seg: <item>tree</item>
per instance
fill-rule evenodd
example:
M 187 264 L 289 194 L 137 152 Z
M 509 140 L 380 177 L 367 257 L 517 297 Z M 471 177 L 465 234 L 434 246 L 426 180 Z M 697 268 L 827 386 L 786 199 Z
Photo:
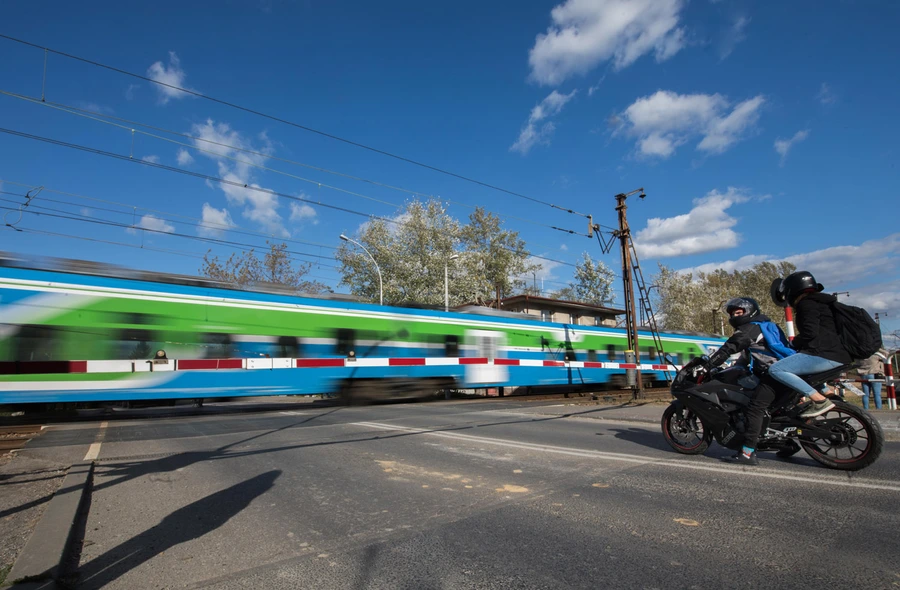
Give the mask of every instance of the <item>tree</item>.
M 612 303 L 616 298 L 611 286 L 616 274 L 601 261 L 593 261 L 588 252 L 582 252 L 583 260 L 578 263 L 574 274 L 575 282 L 570 282 L 568 286 L 556 292 L 553 296 L 558 299 L 581 302 L 599 306 Z
M 773 280 L 788 275 L 796 269 L 793 264 L 784 261 L 777 263 L 762 262 L 744 271 L 717 269 L 709 273 L 679 273 L 662 265 L 653 282 L 658 286 L 655 309 L 661 328 L 668 330 L 681 330 L 711 333 L 720 333 L 723 323 L 727 325 L 727 316 L 723 307 L 725 302 L 734 297 L 751 297 L 757 300 L 763 313 L 784 327 L 784 311 L 771 300 L 770 287 Z
M 457 266 L 460 260 L 450 261 L 459 243 L 459 222 L 448 214 L 440 201 L 432 199 L 423 203 L 417 199 L 410 202 L 392 225 L 380 219 L 372 219 L 364 225 L 355 239 L 367 249 L 380 267 L 383 281 L 383 299 L 386 304 L 414 303 L 432 305 L 444 305 L 444 267 L 446 262 L 450 277 L 451 301 L 460 303 L 461 297 Z M 379 301 L 379 279 L 371 257 L 354 244 L 345 243 L 337 250 L 336 257 L 341 264 L 341 284 L 349 286 L 352 293 L 372 301 Z
M 253 249 L 238 254 L 233 253 L 223 262 L 216 256 L 211 258 L 209 250 L 204 256 L 203 265 L 200 269 L 201 274 L 215 280 L 246 287 L 268 283 L 290 287 L 299 293 L 318 294 L 332 291 L 328 287 L 316 281 L 309 281 L 304 279 L 312 267 L 310 263 L 299 264 L 295 267 L 285 243 L 273 244 L 266 242 L 269 249 L 261 260 Z
M 495 299 L 499 291 L 500 298 L 525 289 L 526 281 L 518 277 L 525 276 L 541 268 L 539 264 L 528 262 L 529 254 L 526 249 L 525 241 L 519 238 L 518 232 L 503 229 L 499 217 L 481 207 L 477 207 L 469 217 L 469 223 L 462 228 L 460 236 L 465 253 L 461 261 L 466 273 L 464 288 L 471 289 L 468 296 L 478 300 Z
M 412 303 L 439 306 L 444 304 L 444 268 L 448 271 L 449 300 L 452 306 L 472 301 L 494 299 L 497 284 L 502 293 L 510 293 L 525 282 L 510 277 L 528 273 L 540 266 L 529 263 L 524 241 L 518 238 L 518 233 L 502 229 L 499 218 L 477 207 L 465 226 L 448 214 L 443 203 L 436 199 L 425 201 L 411 200 L 392 224 L 380 219 L 373 219 L 366 223 L 354 239 L 367 249 L 380 267 L 383 281 L 383 297 L 386 304 Z M 349 286 L 352 293 L 376 302 L 379 294 L 378 278 L 372 259 L 356 245 L 348 243 L 338 249 L 336 257 L 341 264 L 341 284 Z M 459 257 L 451 261 L 453 254 Z

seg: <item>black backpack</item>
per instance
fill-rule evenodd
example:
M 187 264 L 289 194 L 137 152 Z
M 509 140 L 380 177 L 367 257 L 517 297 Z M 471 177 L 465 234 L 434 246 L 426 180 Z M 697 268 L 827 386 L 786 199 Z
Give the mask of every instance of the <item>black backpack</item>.
M 846 305 L 839 302 L 835 302 L 831 304 L 836 327 L 842 346 L 854 360 L 867 359 L 883 347 L 880 327 L 863 308 Z

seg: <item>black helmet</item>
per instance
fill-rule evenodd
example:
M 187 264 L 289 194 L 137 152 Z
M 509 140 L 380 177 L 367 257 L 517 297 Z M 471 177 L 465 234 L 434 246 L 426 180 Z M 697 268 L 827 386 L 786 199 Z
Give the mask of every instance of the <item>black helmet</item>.
M 824 290 L 823 284 L 817 283 L 813 275 L 807 271 L 798 271 L 789 275 L 784 279 L 775 279 L 772 284 L 770 291 L 773 301 L 781 307 L 786 307 L 794 304 L 798 296 L 805 292 L 813 291 L 820 292 Z
M 733 309 L 740 309 L 744 311 L 743 315 L 735 317 L 730 317 L 729 323 L 732 327 L 736 328 L 750 322 L 752 319 L 760 314 L 759 304 L 755 299 L 747 297 L 737 297 L 726 302 L 725 307 L 726 312 L 730 315 Z

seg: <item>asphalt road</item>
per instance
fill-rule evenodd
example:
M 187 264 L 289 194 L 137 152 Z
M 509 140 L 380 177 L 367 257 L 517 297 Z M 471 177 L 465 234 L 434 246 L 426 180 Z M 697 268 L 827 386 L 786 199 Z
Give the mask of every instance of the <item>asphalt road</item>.
M 25 450 L 33 456 L 75 461 L 98 455 L 80 568 L 79 588 L 405 588 L 414 589 L 497 588 L 892 588 L 900 584 L 896 547 L 900 493 L 900 443 L 889 441 L 879 462 L 854 476 L 823 468 L 801 453 L 787 462 L 768 455 L 759 469 L 737 467 L 720 460 L 729 452 L 715 445 L 702 457 L 679 456 L 667 447 L 656 425 L 602 420 L 603 410 L 576 409 L 567 417 L 546 404 L 500 400 L 354 407 L 306 407 L 267 414 L 175 418 L 64 425 L 51 428 Z

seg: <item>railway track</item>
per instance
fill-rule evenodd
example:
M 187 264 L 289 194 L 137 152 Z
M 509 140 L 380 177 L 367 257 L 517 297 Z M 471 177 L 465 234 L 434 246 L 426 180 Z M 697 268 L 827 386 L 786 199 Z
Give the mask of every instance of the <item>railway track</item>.
M 41 433 L 43 427 L 40 425 L 16 425 L 4 426 L 0 425 L 0 455 L 23 448 L 27 442 Z

